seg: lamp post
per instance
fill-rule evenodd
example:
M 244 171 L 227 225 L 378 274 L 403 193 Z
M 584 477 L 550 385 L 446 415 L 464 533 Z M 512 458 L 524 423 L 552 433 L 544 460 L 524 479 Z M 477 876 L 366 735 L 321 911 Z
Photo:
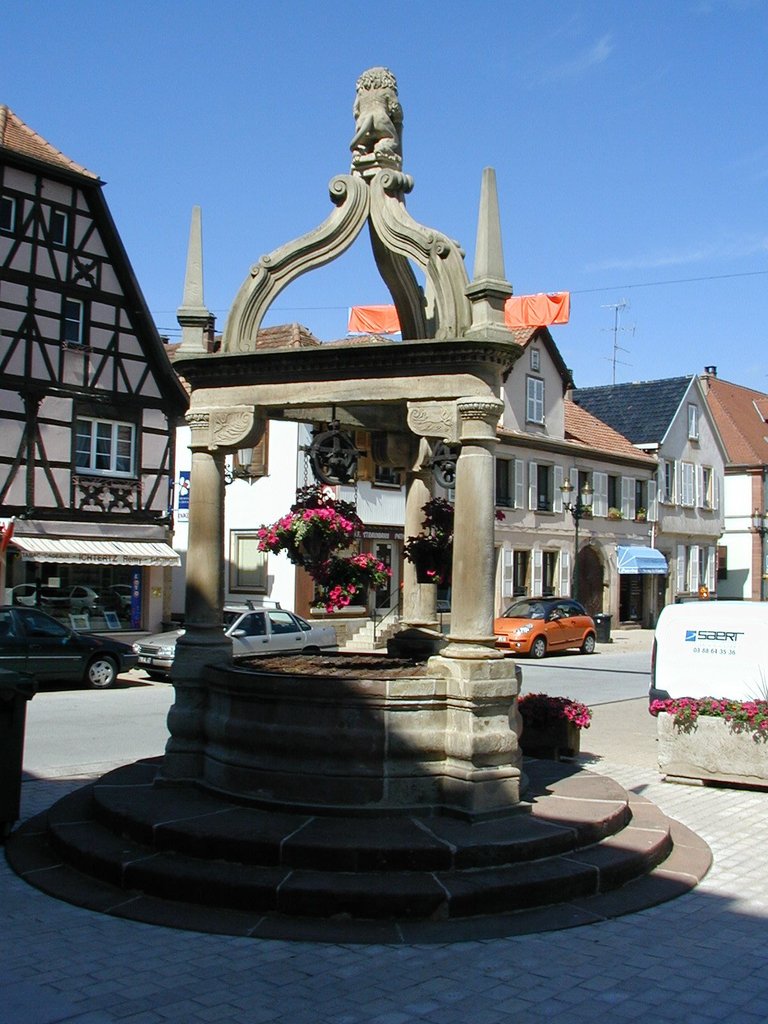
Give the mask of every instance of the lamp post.
M 575 526 L 575 549 L 573 579 L 574 587 L 574 600 L 580 600 L 579 587 L 579 522 L 586 515 L 590 513 L 593 499 L 593 490 L 587 481 L 577 494 L 575 502 L 571 500 L 575 489 L 567 478 L 560 488 L 563 496 L 563 507 L 566 512 L 570 512 L 573 518 Z
M 760 546 L 759 597 L 760 601 L 765 601 L 765 577 L 766 573 L 765 556 L 765 538 L 768 531 L 768 517 L 765 513 L 761 513 L 759 509 L 754 509 L 752 516 L 752 521 L 751 530 L 760 537 Z

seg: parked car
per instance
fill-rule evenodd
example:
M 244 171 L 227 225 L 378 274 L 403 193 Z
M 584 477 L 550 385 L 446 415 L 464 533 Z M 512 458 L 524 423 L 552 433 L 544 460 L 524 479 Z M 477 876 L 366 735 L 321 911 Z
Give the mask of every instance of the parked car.
M 47 586 L 39 586 L 34 583 L 24 583 L 12 588 L 11 595 L 12 604 L 33 607 L 38 606 L 55 610 L 68 610 L 70 606 L 69 593 L 63 589 Z
M 337 650 L 338 646 L 335 630 L 327 625 L 314 626 L 294 613 L 278 608 L 258 608 L 226 606 L 223 621 L 225 634 L 233 640 L 233 658 L 237 660 L 256 655 L 286 652 L 318 653 L 322 650 Z M 176 641 L 186 631 L 180 629 L 148 637 L 135 643 L 132 648 L 138 657 L 138 663 L 152 679 L 164 679 L 169 675 L 175 655 Z
M 130 646 L 107 637 L 76 632 L 40 609 L 23 606 L 1 606 L 0 611 L 0 668 L 25 673 L 40 681 L 81 681 L 94 688 L 105 688 L 113 685 L 119 673 L 136 666 L 137 658 Z
M 534 597 L 519 600 L 506 609 L 502 616 L 494 620 L 494 629 L 498 646 L 504 650 L 517 654 L 530 654 L 533 658 L 542 659 L 548 652 L 577 648 L 584 654 L 593 654 L 595 647 L 595 624 L 582 605 L 570 598 L 552 597 Z
M 92 613 L 103 608 L 104 603 L 100 594 L 92 586 L 86 585 L 74 585 L 69 590 L 69 604 L 72 612 L 76 614 L 87 613 Z
M 126 584 L 114 584 L 107 588 L 107 593 L 110 598 L 110 603 L 114 605 L 115 610 L 125 613 L 130 612 L 132 604 L 132 589 L 130 585 Z
M 649 694 L 650 701 L 685 697 L 698 699 L 706 697 L 741 701 L 768 700 L 768 662 L 765 651 L 765 639 L 768 632 L 768 604 L 759 602 L 701 600 L 664 606 L 657 620 L 654 637 Z

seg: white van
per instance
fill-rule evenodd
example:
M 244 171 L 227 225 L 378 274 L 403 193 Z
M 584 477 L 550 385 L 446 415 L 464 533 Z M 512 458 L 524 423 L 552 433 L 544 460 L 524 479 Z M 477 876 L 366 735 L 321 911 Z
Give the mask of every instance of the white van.
M 695 698 L 708 697 L 739 700 L 768 699 L 768 603 L 700 601 L 665 606 L 656 625 L 652 659 L 650 700 L 687 697 Z

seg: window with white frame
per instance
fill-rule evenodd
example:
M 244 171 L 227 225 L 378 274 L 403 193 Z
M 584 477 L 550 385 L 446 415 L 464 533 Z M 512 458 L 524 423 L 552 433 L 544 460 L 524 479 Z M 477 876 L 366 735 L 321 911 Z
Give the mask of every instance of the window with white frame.
M 84 340 L 85 312 L 84 303 L 79 300 L 65 297 L 63 302 L 62 315 L 62 339 L 66 344 L 75 345 L 82 345 Z
M 536 348 L 532 348 L 530 351 L 530 370 L 537 372 L 540 370 L 540 351 Z
M 528 581 L 530 554 L 529 550 L 515 549 L 513 555 L 513 596 L 525 596 L 528 592 Z
M 681 462 L 681 504 L 685 507 L 693 507 L 695 503 L 695 468 L 693 463 L 685 462 Z
M 547 465 L 530 462 L 529 467 L 529 508 L 538 511 L 553 511 L 553 487 L 554 469 L 553 465 Z
M 502 458 L 497 458 L 495 463 L 496 477 L 496 493 L 495 500 L 496 506 L 505 508 L 512 507 L 513 501 L 513 495 L 511 475 L 512 464 L 511 460 Z
M 699 440 L 699 435 L 698 406 L 694 404 L 688 404 L 687 408 L 688 428 L 688 436 L 689 440 Z
M 662 500 L 666 503 L 670 504 L 674 504 L 676 500 L 676 482 L 675 463 L 670 460 L 665 460 L 663 466 L 664 478 L 663 476 L 664 483 L 663 487 L 664 491 Z
M 64 211 L 53 209 L 50 211 L 49 230 L 49 235 L 50 241 L 54 244 L 65 245 L 67 238 L 68 216 Z
M 136 436 L 136 428 L 134 424 L 123 422 L 101 420 L 88 417 L 80 417 L 76 419 L 75 432 L 75 466 L 78 473 L 129 477 L 134 475 Z
M 259 539 L 257 531 L 230 531 L 230 591 L 241 593 L 266 593 L 268 586 L 267 563 L 267 553 L 259 550 Z
M 553 596 L 555 593 L 555 588 L 558 557 L 558 551 L 544 550 L 542 561 L 542 596 Z
M 0 196 L 0 230 L 9 232 L 15 230 L 16 212 L 16 202 L 14 198 L 9 196 Z
M 544 383 L 543 379 L 530 376 L 526 377 L 526 420 L 531 423 L 544 424 Z

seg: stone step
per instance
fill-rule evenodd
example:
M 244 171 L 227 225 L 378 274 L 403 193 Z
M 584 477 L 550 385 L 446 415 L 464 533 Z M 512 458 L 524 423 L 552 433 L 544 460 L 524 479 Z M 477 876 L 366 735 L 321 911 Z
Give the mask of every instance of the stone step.
M 454 818 L 308 816 L 237 805 L 193 787 L 152 786 L 157 765 L 143 761 L 119 770 L 59 801 L 47 814 L 47 842 L 56 855 L 78 872 L 124 892 L 129 900 L 139 893 L 176 902 L 302 917 L 392 920 L 445 920 L 516 911 L 603 894 L 650 872 L 673 852 L 670 823 L 656 807 L 641 799 L 631 798 L 612 780 L 582 772 L 570 776 L 541 761 L 530 763 L 532 800 L 505 817 L 472 823 Z

